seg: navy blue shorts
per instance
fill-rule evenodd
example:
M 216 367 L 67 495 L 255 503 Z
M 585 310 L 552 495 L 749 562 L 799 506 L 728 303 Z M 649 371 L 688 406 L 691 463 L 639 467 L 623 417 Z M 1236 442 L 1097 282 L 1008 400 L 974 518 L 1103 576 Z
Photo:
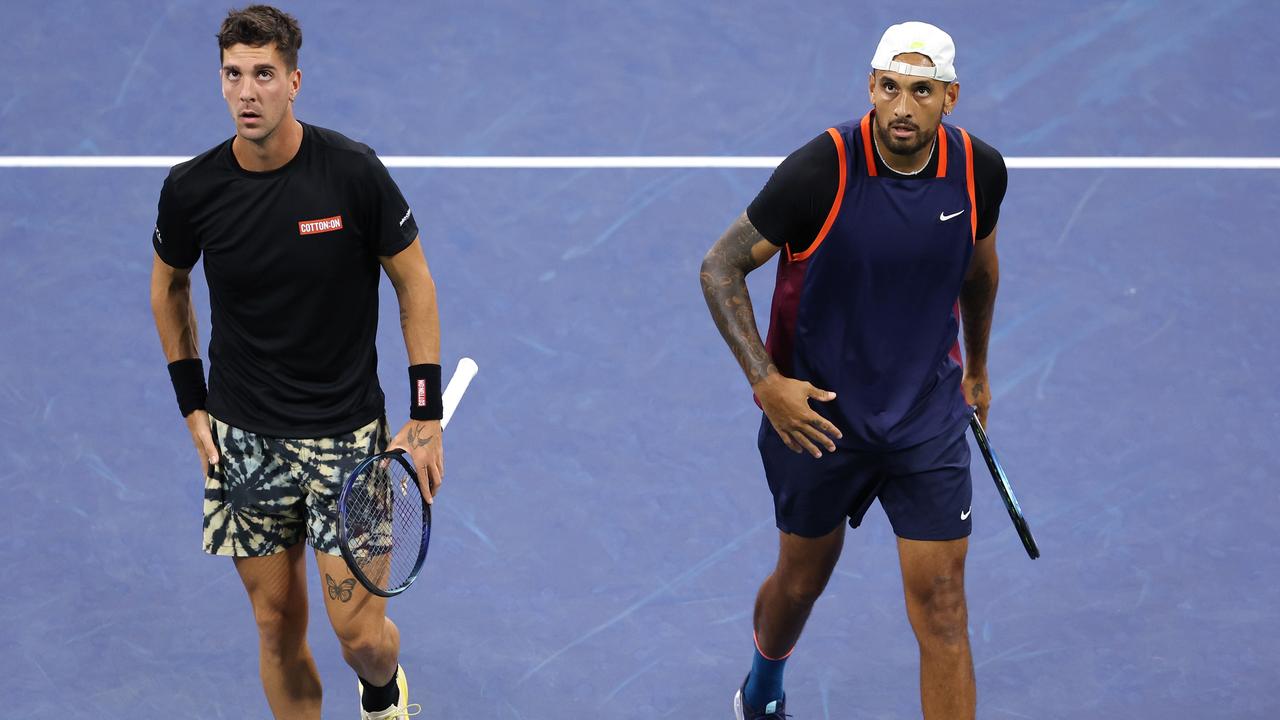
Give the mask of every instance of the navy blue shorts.
M 770 489 L 773 493 L 777 527 L 785 533 L 817 538 L 832 532 L 846 517 L 851 527 L 858 527 L 872 502 L 878 498 L 897 536 L 913 540 L 949 540 L 967 537 L 971 532 L 971 498 L 970 453 L 965 432 L 966 423 L 931 440 L 909 448 L 886 452 L 864 452 L 843 448 L 817 459 L 806 453 L 796 454 L 786 447 L 767 419 L 763 417 L 758 443 Z

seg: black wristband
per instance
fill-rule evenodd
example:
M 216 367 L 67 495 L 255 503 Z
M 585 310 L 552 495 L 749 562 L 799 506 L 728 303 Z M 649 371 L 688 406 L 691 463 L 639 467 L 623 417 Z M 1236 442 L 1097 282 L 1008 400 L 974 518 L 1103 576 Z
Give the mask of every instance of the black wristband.
M 441 392 L 441 366 L 437 364 L 420 364 L 409 366 L 410 390 L 409 415 L 412 420 L 440 420 L 443 415 L 443 409 Z
M 177 399 L 181 414 L 185 417 L 197 410 L 202 410 L 206 408 L 207 390 L 202 361 L 199 357 L 175 361 L 168 364 L 168 370 Z

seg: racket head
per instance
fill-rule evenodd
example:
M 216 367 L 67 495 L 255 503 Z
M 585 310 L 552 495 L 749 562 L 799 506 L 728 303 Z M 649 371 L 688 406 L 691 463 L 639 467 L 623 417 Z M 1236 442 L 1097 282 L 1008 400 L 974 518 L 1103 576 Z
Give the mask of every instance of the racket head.
M 975 414 L 970 421 L 970 425 L 983 457 L 1016 531 L 1029 557 L 1034 560 L 1040 557 L 1040 551 L 1007 476 L 1002 467 L 997 456 L 991 447 L 980 422 Z
M 390 597 L 400 594 L 414 582 L 423 565 L 429 546 L 431 523 L 431 508 L 423 496 L 413 464 L 403 450 L 396 449 L 367 457 L 353 470 L 345 481 L 338 502 L 338 544 L 342 555 L 353 575 L 369 592 L 382 597 Z

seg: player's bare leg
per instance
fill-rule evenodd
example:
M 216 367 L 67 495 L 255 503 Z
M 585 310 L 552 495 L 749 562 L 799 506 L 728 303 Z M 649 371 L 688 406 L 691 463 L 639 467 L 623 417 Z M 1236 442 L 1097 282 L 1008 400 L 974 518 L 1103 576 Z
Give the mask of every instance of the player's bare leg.
M 767 657 L 780 658 L 788 654 L 796 644 L 814 604 L 823 591 L 839 559 L 843 544 L 845 530 L 842 522 L 834 531 L 820 538 L 808 538 L 780 532 L 779 556 L 775 570 L 763 583 L 758 593 L 754 613 L 754 626 L 760 651 Z
M 278 720 L 318 720 L 321 716 L 322 690 L 318 671 L 306 639 L 308 612 L 304 544 L 299 543 L 285 551 L 263 557 L 235 558 L 235 566 L 248 593 L 259 632 L 260 672 L 266 696 L 273 715 Z
M 342 650 L 343 657 L 359 677 L 373 684 L 382 685 L 389 683 L 397 669 L 400 641 L 398 629 L 386 615 L 387 599 L 372 594 L 356 581 L 342 558 L 317 551 L 316 556 L 321 581 L 324 585 L 326 611 Z
M 976 694 L 973 667 L 967 629 L 967 613 L 964 590 L 964 569 L 968 538 L 948 541 L 916 541 L 899 538 L 898 545 L 908 616 L 920 647 L 920 677 L 922 709 L 926 720 L 973 720 L 976 710 Z

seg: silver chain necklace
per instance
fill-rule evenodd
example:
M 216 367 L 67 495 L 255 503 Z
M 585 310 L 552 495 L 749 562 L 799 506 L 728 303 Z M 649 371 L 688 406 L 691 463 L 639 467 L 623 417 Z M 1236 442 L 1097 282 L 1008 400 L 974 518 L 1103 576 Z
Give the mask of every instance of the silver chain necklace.
M 899 171 L 895 169 L 885 161 L 878 147 L 878 140 L 873 132 L 873 144 L 877 156 L 884 165 L 895 173 L 902 175 L 911 176 L 916 175 L 923 171 L 931 163 L 937 144 L 937 138 L 931 147 L 929 155 L 923 165 L 919 168 L 915 170 L 907 172 Z

